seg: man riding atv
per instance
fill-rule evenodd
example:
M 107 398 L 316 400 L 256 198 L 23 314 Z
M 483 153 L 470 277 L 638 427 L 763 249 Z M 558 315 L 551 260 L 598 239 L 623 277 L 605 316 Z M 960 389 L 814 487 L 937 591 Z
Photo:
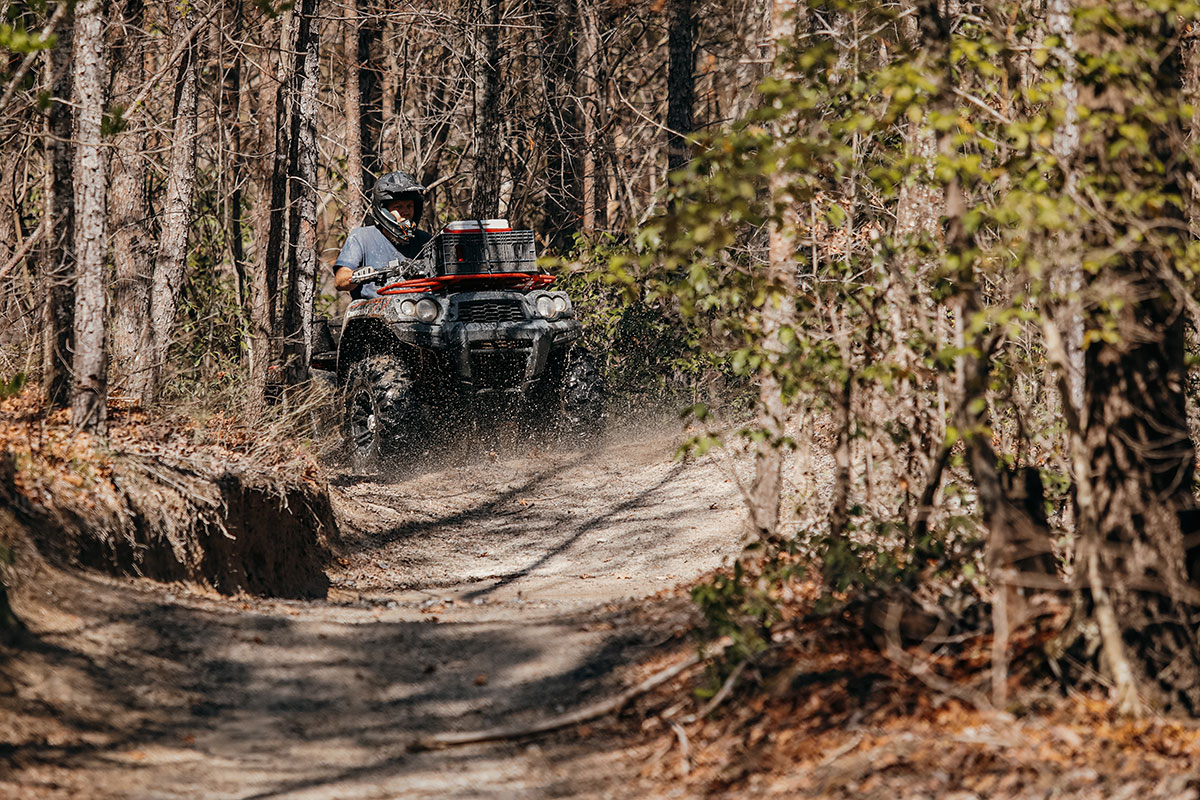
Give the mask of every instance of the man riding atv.
M 423 213 L 423 188 L 405 172 L 392 172 L 379 179 L 372 190 L 370 224 L 351 231 L 334 265 L 336 287 L 354 296 L 343 318 L 320 325 L 322 342 L 314 346 L 312 368 L 339 387 L 343 431 L 353 467 L 371 470 L 435 446 L 437 441 L 461 425 L 515 418 L 534 433 L 595 434 L 604 416 L 599 364 L 578 344 L 583 331 L 567 293 L 550 289 L 556 278 L 539 270 L 533 231 L 515 230 L 503 219 L 454 221 L 432 236 L 416 227 Z
M 373 224 L 352 229 L 334 265 L 335 287 L 340 291 L 350 291 L 354 299 L 375 298 L 379 287 L 372 281 L 359 286 L 353 279 L 354 271 L 366 268 L 382 269 L 391 263 L 415 258 L 432 237 L 429 233 L 417 228 L 422 216 L 424 203 L 424 187 L 407 173 L 397 171 L 386 174 L 377 180 L 371 192 L 370 218 Z

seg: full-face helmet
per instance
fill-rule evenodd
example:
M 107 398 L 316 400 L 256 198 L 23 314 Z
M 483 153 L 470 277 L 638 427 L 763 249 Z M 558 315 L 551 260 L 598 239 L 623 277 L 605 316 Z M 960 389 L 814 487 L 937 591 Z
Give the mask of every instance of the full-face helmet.
M 376 181 L 372 190 L 370 216 L 375 225 L 387 236 L 397 244 L 406 242 L 410 240 L 422 216 L 424 187 L 410 175 L 404 172 L 396 171 L 384 175 Z M 410 196 L 414 205 L 414 212 L 410 224 L 403 224 L 396 219 L 387 207 L 391 202 Z

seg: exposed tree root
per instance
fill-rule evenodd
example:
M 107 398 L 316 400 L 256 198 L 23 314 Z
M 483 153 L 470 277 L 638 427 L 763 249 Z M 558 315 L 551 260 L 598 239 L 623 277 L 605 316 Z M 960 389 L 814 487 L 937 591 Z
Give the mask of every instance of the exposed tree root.
M 476 731 L 456 732 L 418 738 L 409 745 L 409 751 L 431 750 L 475 743 L 523 738 L 553 731 L 590 721 L 620 710 L 634 699 L 669 681 L 709 657 L 709 653 L 696 653 L 650 676 L 637 685 L 614 697 L 529 725 L 501 726 Z M 726 636 L 715 643 L 712 653 L 723 652 L 730 642 Z

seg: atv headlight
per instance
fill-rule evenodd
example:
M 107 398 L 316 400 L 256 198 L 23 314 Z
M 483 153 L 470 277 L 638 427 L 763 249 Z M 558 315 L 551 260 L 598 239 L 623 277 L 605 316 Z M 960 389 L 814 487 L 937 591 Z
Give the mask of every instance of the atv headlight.
M 536 301 L 536 310 L 539 315 L 545 318 L 550 318 L 556 315 L 556 308 L 554 299 L 547 295 L 540 295 Z
M 415 310 L 417 319 L 425 323 L 431 323 L 435 321 L 439 315 L 440 311 L 439 305 L 431 298 L 427 297 L 417 301 Z
M 557 314 L 562 314 L 566 312 L 568 307 L 568 303 L 565 296 L 560 295 L 553 298 L 554 309 Z
M 416 316 L 416 310 L 417 306 L 416 302 L 410 299 L 406 299 L 401 302 L 399 307 L 401 313 L 405 316 L 412 317 Z

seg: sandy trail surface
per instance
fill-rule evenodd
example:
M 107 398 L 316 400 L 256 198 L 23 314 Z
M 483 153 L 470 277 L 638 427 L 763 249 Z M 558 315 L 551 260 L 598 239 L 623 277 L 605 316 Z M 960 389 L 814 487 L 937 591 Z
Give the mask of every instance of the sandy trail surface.
M 539 720 L 617 692 L 687 645 L 682 633 L 692 611 L 683 602 L 647 599 L 710 570 L 738 548 L 743 503 L 727 463 L 709 457 L 685 464 L 672 458 L 680 436 L 667 425 L 622 432 L 591 448 L 542 451 L 532 446 L 467 445 L 440 462 L 373 479 L 338 474 L 333 480 L 342 535 L 328 599 L 314 602 L 230 598 L 151 583 L 56 573 L 25 588 L 15 600 L 36 636 L 36 646 L 13 657 L 0 680 L 0 797 L 176 798 L 627 797 L 638 765 L 624 760 L 619 749 L 591 747 L 583 736 L 474 745 L 436 752 L 409 752 L 415 736 Z

